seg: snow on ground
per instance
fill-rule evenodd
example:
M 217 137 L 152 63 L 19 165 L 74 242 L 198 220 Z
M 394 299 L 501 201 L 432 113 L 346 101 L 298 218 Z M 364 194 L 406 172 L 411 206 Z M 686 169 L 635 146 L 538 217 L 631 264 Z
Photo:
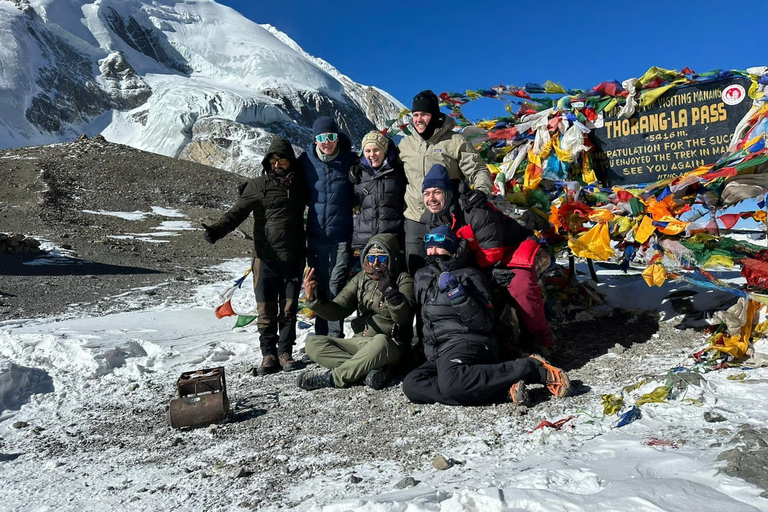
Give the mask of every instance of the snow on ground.
M 442 472 L 417 459 L 410 475 L 420 483 L 400 490 L 392 485 L 403 477 L 403 469 L 393 461 L 357 461 L 346 468 L 363 481 L 358 488 L 350 484 L 347 471 L 312 472 L 285 491 L 297 510 L 409 512 L 430 511 L 683 511 L 768 511 L 768 499 L 760 497 L 762 489 L 721 472 L 723 463 L 716 461 L 726 441 L 740 429 L 768 426 L 768 368 L 734 368 L 687 378 L 668 403 L 643 405 L 641 419 L 616 429 L 616 417 L 603 417 L 600 394 L 622 392 L 604 381 L 586 382 L 590 393 L 561 401 L 562 419 L 572 416 L 560 430 L 547 427 L 522 429 L 516 419 L 499 417 L 497 408 L 449 408 L 448 413 L 479 415 L 488 425 L 457 425 L 443 447 L 458 463 Z M 232 330 L 233 318 L 217 320 L 211 311 L 218 303 L 217 295 L 241 276 L 249 261 L 242 258 L 219 266 L 232 280 L 199 287 L 187 303 L 85 318 L 72 312 L 62 317 L 1 322 L 0 329 L 0 484 L 5 507 L 12 510 L 64 510 L 95 511 L 111 507 L 121 510 L 199 510 L 198 495 L 222 495 L 219 509 L 244 510 L 253 493 L 245 479 L 210 478 L 204 472 L 187 487 L 179 480 L 195 460 L 194 449 L 181 451 L 175 460 L 152 461 L 132 460 L 121 447 L 129 438 L 114 438 L 103 456 L 90 452 L 74 455 L 46 444 L 47 460 L 23 448 L 30 446 L 23 436 L 45 435 L 42 425 L 72 433 L 72 443 L 78 443 L 77 427 L 98 433 L 112 410 L 133 409 L 140 432 L 143 415 L 160 413 L 142 402 L 158 399 L 147 393 L 158 392 L 172 399 L 175 380 L 182 371 L 221 365 L 230 368 L 259 362 L 255 325 Z M 599 287 L 613 307 L 651 309 L 660 305 L 668 319 L 676 318 L 667 296 L 678 287 L 648 288 L 637 273 L 625 274 L 601 269 Z M 637 359 L 637 366 L 650 372 L 650 381 L 624 395 L 633 400 L 666 382 L 670 368 L 690 364 L 690 346 Z M 696 289 L 696 308 L 707 309 L 725 303 L 722 295 Z M 254 310 L 248 281 L 233 299 L 235 310 L 242 313 Z M 216 458 L 235 457 L 242 447 L 228 443 L 217 448 Z M 619 355 L 609 353 L 598 358 L 607 373 Z M 283 391 L 280 401 L 289 402 L 307 394 L 297 390 Z M 302 321 L 297 348 L 301 348 L 311 329 Z M 727 416 L 728 423 L 709 422 L 703 412 Z M 213 430 L 200 429 L 190 434 L 191 439 L 213 436 Z M 227 374 L 231 383 L 244 383 L 237 375 Z M 341 395 L 339 389 L 311 396 Z M 344 422 L 345 410 L 338 410 L 338 421 Z M 371 391 L 364 399 L 375 400 L 377 395 Z

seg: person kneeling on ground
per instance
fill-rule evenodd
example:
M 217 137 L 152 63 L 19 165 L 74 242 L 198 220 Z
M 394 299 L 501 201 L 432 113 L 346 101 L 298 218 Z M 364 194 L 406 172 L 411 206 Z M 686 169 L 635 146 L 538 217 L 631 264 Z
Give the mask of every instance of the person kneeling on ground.
M 332 301 L 320 301 L 316 293 L 317 287 L 313 268 L 309 268 L 304 279 L 305 295 L 309 306 L 317 315 L 330 321 L 341 321 L 356 310 L 358 316 L 350 322 L 355 335 L 347 339 L 319 335 L 309 338 L 306 345 L 306 352 L 310 359 L 328 369 L 319 371 L 304 371 L 297 377 L 297 385 L 307 391 L 325 387 L 347 387 L 364 379 L 367 386 L 380 390 L 385 384 L 389 376 L 388 369 L 398 362 L 402 352 L 410 341 L 415 302 L 413 292 L 413 279 L 408 273 L 400 271 L 400 248 L 394 235 L 380 234 L 373 237 L 361 252 L 361 263 L 363 271 L 357 274 Z
M 488 286 L 480 271 L 466 266 L 467 248 L 465 241 L 460 242 L 452 230 L 446 226 L 439 226 L 424 236 L 428 264 L 417 271 L 415 278 L 415 296 L 422 313 L 424 345 L 427 361 L 406 376 L 403 382 L 403 392 L 414 403 L 441 403 L 449 405 L 473 405 L 499 401 L 505 397 L 517 404 L 527 403 L 526 384 L 544 384 L 557 397 L 567 396 L 572 388 L 565 372 L 551 365 L 541 357 L 536 355 L 502 363 L 497 363 L 494 330 L 494 314 Z

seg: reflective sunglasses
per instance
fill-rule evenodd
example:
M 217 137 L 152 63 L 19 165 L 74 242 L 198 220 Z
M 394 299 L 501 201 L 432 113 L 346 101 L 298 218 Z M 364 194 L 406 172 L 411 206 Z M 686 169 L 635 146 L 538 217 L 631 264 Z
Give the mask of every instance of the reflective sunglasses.
M 447 237 L 443 234 L 439 234 L 441 233 L 434 234 L 430 233 L 430 234 L 425 235 L 424 240 L 425 242 L 429 242 L 433 241 L 438 242 L 444 242 L 446 238 Z
M 374 264 L 377 259 L 380 263 L 384 264 L 388 264 L 388 256 L 386 255 L 367 255 L 366 257 L 366 261 L 370 264 Z
M 316 141 L 320 143 L 325 143 L 326 141 L 333 142 L 337 140 L 338 136 L 338 134 L 334 133 L 322 133 L 324 134 L 320 134 L 315 137 Z
M 269 159 L 269 163 L 271 167 L 278 163 L 283 166 L 287 166 L 290 162 L 288 159 L 284 158 L 276 158 L 274 157 Z

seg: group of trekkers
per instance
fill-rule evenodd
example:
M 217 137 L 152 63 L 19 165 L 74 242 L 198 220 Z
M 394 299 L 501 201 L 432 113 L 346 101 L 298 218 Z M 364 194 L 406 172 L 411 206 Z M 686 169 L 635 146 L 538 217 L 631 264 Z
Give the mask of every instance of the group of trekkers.
M 566 373 L 537 354 L 516 358 L 500 357 L 497 342 L 498 298 L 515 309 L 521 337 L 544 352 L 551 350 L 555 342 L 547 321 L 537 274 L 550 265 L 550 257 L 530 230 L 493 207 L 488 200 L 492 192 L 492 177 L 478 152 L 467 139 L 453 130 L 455 122 L 440 111 L 438 97 L 429 89 L 413 97 L 411 130 L 398 144 L 377 130 L 363 136 L 360 155 L 354 153 L 350 140 L 331 117 L 322 116 L 313 123 L 314 143 L 297 159 L 289 140 L 277 138 L 269 147 L 262 162 L 264 173 L 240 186 L 240 198 L 214 225 L 203 225 L 205 240 L 214 244 L 253 214 L 255 252 L 252 266 L 262 362 L 255 370 L 258 375 L 303 369 L 304 363 L 293 358 L 300 288 L 304 287 L 306 304 L 315 314 L 315 334 L 306 340 L 306 357 L 324 368 L 298 373 L 297 385 L 305 390 L 350 386 L 360 382 L 379 390 L 395 375 L 404 374 L 402 389 L 411 402 L 471 405 L 510 400 L 518 405 L 528 402 L 527 384 L 543 384 L 557 397 L 566 396 L 572 388 Z M 359 251 L 361 271 L 349 278 L 354 251 Z M 344 338 L 343 321 L 354 313 L 351 338 Z M 508 346 L 509 328 L 500 343 Z

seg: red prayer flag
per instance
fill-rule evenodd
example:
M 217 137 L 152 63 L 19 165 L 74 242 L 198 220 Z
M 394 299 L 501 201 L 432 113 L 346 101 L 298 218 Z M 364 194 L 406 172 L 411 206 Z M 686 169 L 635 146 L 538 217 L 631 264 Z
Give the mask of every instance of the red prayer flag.
M 236 314 L 233 309 L 231 303 L 231 299 L 223 304 L 215 308 L 215 314 L 218 319 L 228 316 L 235 316 Z

